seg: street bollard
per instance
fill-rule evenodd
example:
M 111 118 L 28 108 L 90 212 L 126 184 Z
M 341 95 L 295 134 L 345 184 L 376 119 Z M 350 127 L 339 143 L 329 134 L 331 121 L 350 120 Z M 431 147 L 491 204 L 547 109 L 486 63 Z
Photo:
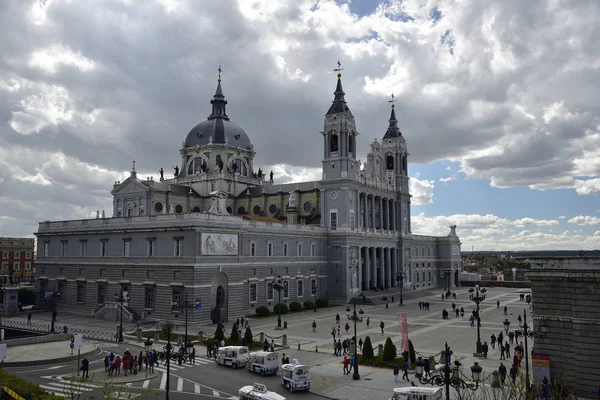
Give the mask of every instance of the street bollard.
M 283 335 L 282 336 L 282 345 L 284 348 L 288 346 L 287 337 L 287 335 L 285 334 Z
M 299 342 L 297 345 L 297 350 L 301 350 L 301 345 Z
M 385 347 L 381 344 L 380 343 L 377 347 L 377 357 L 382 356 L 383 352 L 383 348 Z
M 318 353 L 318 346 L 315 346 L 315 352 Z
M 265 334 L 264 332 L 260 332 L 259 335 L 260 342 L 261 344 L 264 343 L 265 338 Z
M 389 305 L 386 301 L 386 309 L 388 309 Z

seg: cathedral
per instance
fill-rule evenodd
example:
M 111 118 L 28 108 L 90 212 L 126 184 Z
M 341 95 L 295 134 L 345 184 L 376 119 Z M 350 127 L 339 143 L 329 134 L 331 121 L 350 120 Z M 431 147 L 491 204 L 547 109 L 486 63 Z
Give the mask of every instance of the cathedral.
M 168 177 L 161 167 L 158 178 L 138 176 L 134 162 L 129 178 L 112 186 L 113 205 L 112 218 L 99 211 L 94 219 L 41 222 L 38 229 L 36 290 L 40 299 L 58 298 L 58 307 L 68 304 L 70 312 L 97 318 L 114 319 L 121 311 L 129 321 L 148 319 L 179 320 L 185 308 L 193 308 L 188 317 L 191 322 L 219 322 L 251 314 L 261 305 L 271 308 L 279 302 L 305 301 L 325 297 L 336 304 L 345 303 L 358 296 L 403 285 L 406 290 L 418 290 L 457 285 L 461 269 L 460 242 L 454 225 L 447 236 L 437 237 L 413 234 L 411 224 L 407 142 L 400 131 L 392 100 L 388 127 L 371 145 L 364 165 L 357 158 L 357 132 L 355 119 L 346 100 L 339 69 L 333 100 L 324 117 L 322 175 L 319 181 L 295 183 L 277 183 L 272 173 L 254 167 L 255 150 L 247 133 L 229 117 L 220 73 L 208 118 L 191 129 L 179 149 L 180 160 Z

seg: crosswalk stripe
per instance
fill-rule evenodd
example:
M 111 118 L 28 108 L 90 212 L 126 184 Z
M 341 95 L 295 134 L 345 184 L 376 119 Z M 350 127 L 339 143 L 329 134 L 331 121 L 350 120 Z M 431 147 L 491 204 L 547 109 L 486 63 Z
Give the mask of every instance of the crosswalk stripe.
M 149 386 L 150 380 L 148 379 L 146 380 L 144 380 L 142 387 L 143 389 L 147 389 Z
M 46 388 L 42 385 L 40 385 L 38 386 L 46 391 L 46 392 L 51 394 L 55 396 L 62 397 L 66 397 L 68 394 L 63 393 L 50 390 Z
M 195 385 L 195 393 L 197 394 L 201 393 L 200 385 L 196 384 Z
M 182 378 L 178 378 L 177 385 L 177 391 L 179 392 L 183 391 L 183 380 Z
M 160 390 L 165 390 L 166 386 L 167 376 L 166 374 L 162 374 L 160 386 Z
M 220 393 L 218 391 L 214 390 L 211 392 L 213 392 L 213 396 L 218 397 L 220 397 Z
M 69 390 L 65 392 L 66 388 L 58 386 L 59 387 L 53 386 L 52 387 L 50 383 L 47 385 L 39 385 L 39 387 L 45 390 L 58 393 L 61 393 L 62 396 L 69 395 L 72 393 L 75 394 L 79 394 L 83 393 L 83 391 L 73 390 L 71 391 Z

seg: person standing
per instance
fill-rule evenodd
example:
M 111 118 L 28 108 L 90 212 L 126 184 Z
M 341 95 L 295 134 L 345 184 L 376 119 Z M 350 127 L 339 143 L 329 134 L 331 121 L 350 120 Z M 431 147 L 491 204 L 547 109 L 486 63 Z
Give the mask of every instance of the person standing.
M 504 306 L 504 316 L 507 316 L 508 315 L 507 310 L 507 306 Z
M 349 360 L 346 355 L 345 357 L 344 355 L 343 364 L 343 373 L 344 375 L 349 374 Z
M 367 317 L 366 323 L 367 327 L 368 328 L 369 328 L 370 322 L 370 317 Z
M 360 351 L 362 352 L 363 342 L 362 338 L 360 338 L 358 343 Z
M 499 367 L 498 371 L 500 375 L 501 380 L 501 384 L 503 384 L 505 383 L 505 379 L 507 374 L 507 370 L 505 365 L 501 362 Z
M 82 361 L 81 366 L 82 376 L 85 380 L 86 379 L 89 377 L 89 361 L 86 356 Z
M 192 350 L 190 356 L 190 364 L 195 364 L 196 352 L 196 351 L 195 347 L 192 347 Z
M 27 318 L 27 324 L 30 325 L 31 325 L 32 314 L 33 313 L 29 312 Z
M 482 344 L 482 349 L 484 354 L 484 358 L 488 359 L 487 358 L 487 354 L 489 349 L 488 346 L 487 342 L 484 342 L 483 346 Z
M 316 329 L 317 325 L 315 320 L 313 320 L 312 325 L 312 329 L 313 333 L 316 333 Z
M 514 385 L 516 383 L 517 371 L 517 367 L 514 365 L 513 365 L 510 370 L 510 375 L 513 382 Z
M 394 381 L 397 381 L 399 374 L 399 367 L 396 362 L 395 364 L 394 362 L 393 367 L 393 371 Z
M 496 340 L 496 338 L 494 334 L 492 334 L 491 337 L 491 345 L 493 349 L 495 348 Z
M 500 308 L 500 302 L 501 301 L 497 300 L 497 308 Z
M 431 373 L 430 372 L 431 366 L 428 358 L 427 357 L 424 361 L 424 367 L 425 377 L 431 377 Z
M 337 326 L 338 324 L 339 326 L 340 321 L 340 317 L 339 313 L 337 313 L 335 318 Z
M 383 321 L 380 322 L 381 333 L 383 336 L 384 332 L 384 329 L 385 325 Z

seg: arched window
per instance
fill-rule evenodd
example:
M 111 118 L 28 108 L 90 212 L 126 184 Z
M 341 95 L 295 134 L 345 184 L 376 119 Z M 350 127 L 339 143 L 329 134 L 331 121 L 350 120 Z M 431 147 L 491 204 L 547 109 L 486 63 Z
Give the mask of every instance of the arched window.
M 240 173 L 241 176 L 248 176 L 248 170 L 249 170 L 248 166 L 246 162 L 243 158 L 237 157 L 232 159 L 231 160 L 229 164 L 229 169 L 232 173 L 236 173 L 236 172 Z
M 386 169 L 389 170 L 393 170 L 394 168 L 394 158 L 392 155 L 388 155 L 386 158 Z
M 208 164 L 206 160 L 202 157 L 201 156 L 197 156 L 192 159 L 188 164 L 187 174 L 190 175 L 197 173 L 206 172 L 208 168 Z
M 352 135 L 350 135 L 348 139 L 348 152 L 350 153 L 354 153 L 354 136 Z
M 330 137 L 330 152 L 337 152 L 338 150 L 338 137 L 336 134 L 332 134 Z

